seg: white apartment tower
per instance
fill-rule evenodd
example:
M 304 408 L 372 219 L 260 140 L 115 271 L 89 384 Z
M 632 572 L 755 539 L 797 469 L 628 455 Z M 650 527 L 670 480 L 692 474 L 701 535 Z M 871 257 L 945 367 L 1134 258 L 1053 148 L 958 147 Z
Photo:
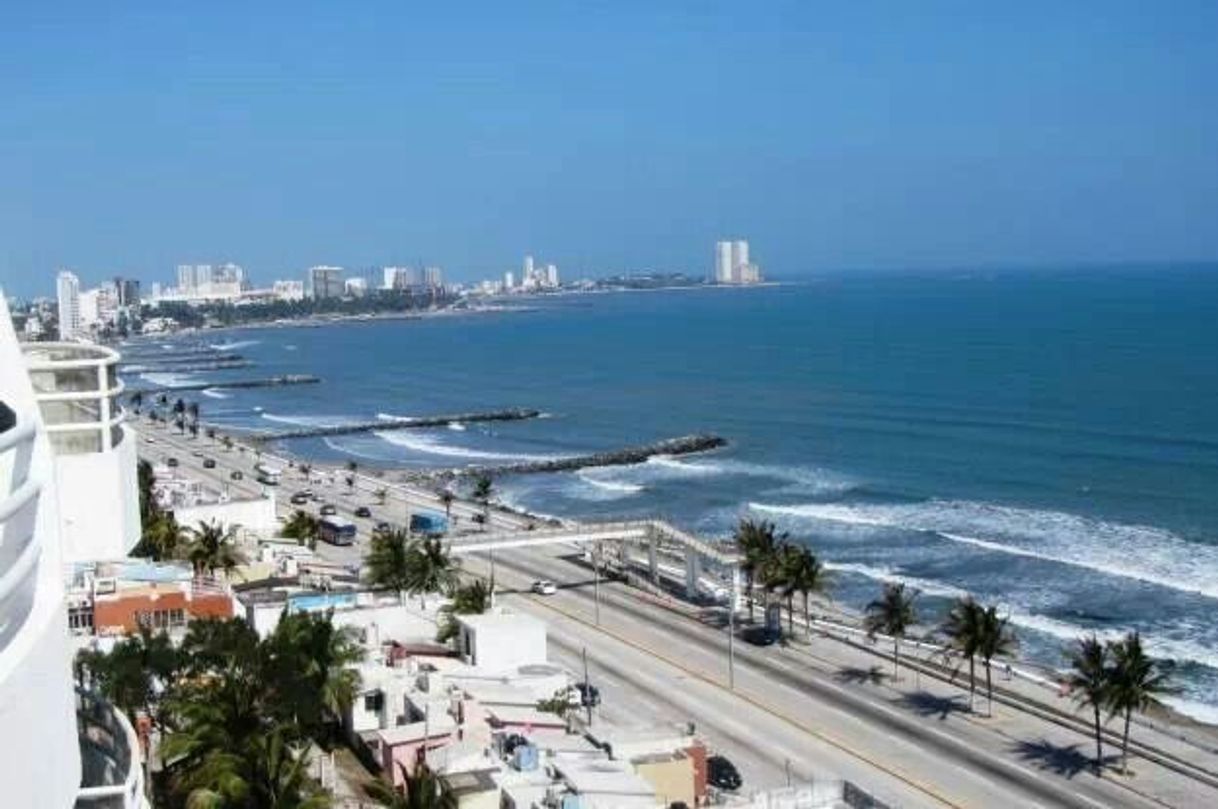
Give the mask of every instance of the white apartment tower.
M 715 283 L 725 284 L 731 282 L 732 270 L 732 242 L 726 241 L 718 241 L 715 247 L 715 261 L 712 279 Z
M 760 269 L 750 262 L 748 241 L 743 240 L 721 241 L 716 242 L 714 268 L 711 277 L 712 283 L 723 284 L 755 284 L 761 280 Z
M 742 275 L 743 268 L 749 264 L 749 245 L 747 241 L 742 240 L 732 241 L 731 252 L 732 282 L 739 283 L 743 280 Z
M 109 410 L 121 391 L 121 383 L 111 381 L 118 356 L 108 349 L 71 343 L 42 343 L 30 346 L 23 360 L 4 299 L 0 294 L 0 744 L 0 774 L 5 806 L 68 809 L 75 807 L 146 809 L 139 741 L 129 721 L 92 692 L 74 691 L 63 579 L 65 566 L 84 552 L 91 559 L 123 557 L 139 533 L 133 437 L 121 423 L 122 413 Z M 134 526 L 122 525 L 125 515 L 134 515 Z
M 59 272 L 57 279 L 57 289 L 59 329 L 59 339 L 67 341 L 75 339 L 80 333 L 82 329 L 80 301 L 80 287 L 79 278 L 73 273 L 67 270 Z

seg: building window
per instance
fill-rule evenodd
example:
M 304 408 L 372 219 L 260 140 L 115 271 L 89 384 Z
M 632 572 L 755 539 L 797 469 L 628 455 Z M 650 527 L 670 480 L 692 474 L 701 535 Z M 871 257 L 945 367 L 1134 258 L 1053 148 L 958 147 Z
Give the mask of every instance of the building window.
M 384 696 L 381 691 L 376 691 L 365 695 L 364 700 L 364 708 L 366 712 L 380 713 L 383 707 Z
M 142 611 L 136 613 L 136 621 L 139 625 L 161 630 L 185 626 L 185 614 L 182 608 L 164 610 Z
M 86 606 L 82 607 L 71 607 L 69 610 L 69 626 L 71 631 L 84 634 L 92 634 L 94 625 L 94 614 L 91 606 Z

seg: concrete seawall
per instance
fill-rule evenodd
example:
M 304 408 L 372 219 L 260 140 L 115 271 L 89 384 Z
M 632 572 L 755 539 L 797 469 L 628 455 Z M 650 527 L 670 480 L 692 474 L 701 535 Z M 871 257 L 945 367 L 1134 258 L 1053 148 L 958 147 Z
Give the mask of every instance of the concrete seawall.
M 309 375 L 284 375 L 269 378 L 190 383 L 175 385 L 157 385 L 138 387 L 130 387 L 125 390 L 127 395 L 138 393 L 142 395 L 215 389 L 257 388 L 320 383 L 322 378 Z
M 584 455 L 493 466 L 475 466 L 438 473 L 436 477 L 445 478 L 480 475 L 497 476 L 504 475 L 570 471 L 599 466 L 617 466 L 642 463 L 655 456 L 672 456 L 692 454 L 720 448 L 728 444 L 725 438 L 712 434 L 691 434 L 642 445 Z
M 432 416 L 386 419 L 337 425 L 299 428 L 251 435 L 249 439 L 261 442 L 288 439 L 334 436 L 364 432 L 397 430 L 446 426 L 453 423 L 518 421 L 537 417 L 541 411 L 530 409 L 507 409 L 495 411 L 449 414 Z

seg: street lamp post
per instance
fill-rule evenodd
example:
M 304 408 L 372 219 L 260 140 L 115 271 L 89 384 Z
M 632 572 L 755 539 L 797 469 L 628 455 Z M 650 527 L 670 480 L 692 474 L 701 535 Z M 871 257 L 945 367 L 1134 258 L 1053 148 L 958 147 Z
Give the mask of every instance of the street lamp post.
M 601 543 L 597 542 L 593 554 L 594 580 L 595 625 L 599 627 L 600 623 L 600 565 Z
M 731 582 L 728 609 L 728 668 L 729 690 L 734 690 L 734 632 L 735 624 L 734 617 L 738 598 L 737 591 L 737 579 L 735 567 L 730 572 Z

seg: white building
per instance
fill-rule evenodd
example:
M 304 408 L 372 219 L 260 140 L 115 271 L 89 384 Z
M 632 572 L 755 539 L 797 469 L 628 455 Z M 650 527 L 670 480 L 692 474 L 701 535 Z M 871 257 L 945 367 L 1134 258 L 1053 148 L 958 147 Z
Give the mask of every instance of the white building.
M 424 285 L 430 288 L 437 288 L 443 286 L 442 273 L 441 267 L 430 266 L 423 269 L 422 280 Z
M 715 259 L 711 279 L 712 283 L 737 285 L 758 283 L 761 279 L 760 269 L 749 260 L 749 243 L 743 239 L 733 241 L 717 241 L 715 248 Z
M 367 290 L 367 283 L 365 279 L 361 277 L 355 277 L 344 280 L 344 294 L 348 296 L 357 297 L 363 296 Z
M 178 265 L 177 270 L 177 280 L 176 287 L 180 294 L 184 295 L 193 294 L 197 286 L 195 265 Z
M 44 427 L 40 404 L 77 401 L 84 416 L 92 406 L 106 412 L 98 390 L 86 391 L 78 401 L 68 397 L 70 378 L 89 383 L 88 374 L 65 357 L 57 398 L 36 397 L 16 340 L 5 300 L 0 294 L 0 537 L 0 731 L 0 777 L 6 806 L 63 808 L 103 806 L 130 809 L 145 807 L 141 753 L 134 729 L 126 718 L 91 693 L 74 694 L 64 589 L 63 520 L 60 510 L 78 508 L 81 500 L 95 503 L 108 496 L 136 500 L 136 490 L 112 493 L 97 490 L 97 480 L 82 488 L 60 486 L 52 434 Z M 80 427 L 101 433 L 112 428 L 95 420 Z M 70 344 L 64 350 L 84 347 Z
M 57 286 L 59 333 L 60 339 L 66 341 L 75 339 L 82 331 L 80 307 L 80 287 L 79 278 L 73 273 L 67 270 L 59 272 L 57 279 Z
M 557 288 L 559 285 L 559 278 L 557 266 L 553 264 L 546 264 L 545 285 L 551 288 Z
M 546 629 L 544 623 L 528 615 L 512 613 L 485 613 L 477 615 L 459 615 L 455 617 L 459 628 L 457 649 L 466 663 L 488 671 L 506 671 L 533 664 L 546 663 Z
M 397 267 L 384 267 L 382 270 L 383 276 L 381 288 L 387 290 L 396 289 L 397 271 Z
M 343 268 L 339 267 L 322 265 L 309 268 L 307 273 L 309 293 L 315 299 L 340 297 L 344 292 L 343 277 Z
M 503 286 L 505 291 L 509 291 L 513 289 L 515 285 L 515 281 L 514 274 L 510 271 L 504 273 Z
M 297 301 L 302 300 L 305 296 L 304 285 L 302 281 L 288 280 L 276 280 L 272 286 L 272 294 L 277 298 L 284 301 Z

